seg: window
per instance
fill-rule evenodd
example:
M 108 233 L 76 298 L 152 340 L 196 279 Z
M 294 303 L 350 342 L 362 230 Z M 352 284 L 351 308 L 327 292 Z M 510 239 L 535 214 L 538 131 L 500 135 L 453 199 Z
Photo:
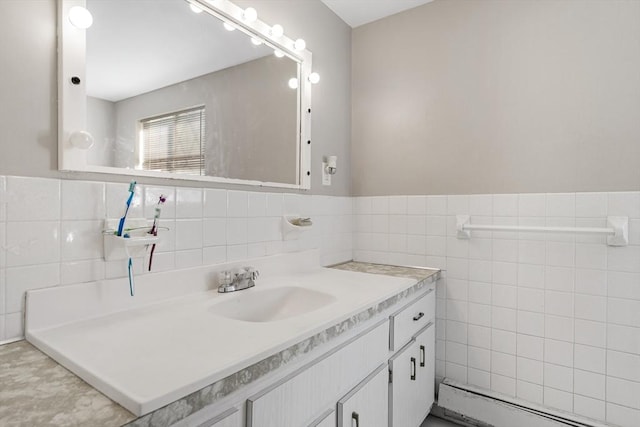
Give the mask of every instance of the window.
M 144 170 L 174 172 L 195 175 L 204 175 L 205 121 L 205 110 L 203 106 L 159 116 L 140 120 L 140 132 L 139 167 Z

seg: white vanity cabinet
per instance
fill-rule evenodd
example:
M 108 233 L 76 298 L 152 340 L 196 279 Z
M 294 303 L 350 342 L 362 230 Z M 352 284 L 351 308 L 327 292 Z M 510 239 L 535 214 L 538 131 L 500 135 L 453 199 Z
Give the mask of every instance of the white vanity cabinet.
M 426 293 L 391 316 L 390 345 L 392 351 L 397 350 L 389 360 L 389 427 L 418 427 L 428 414 L 434 401 L 435 373 L 435 307 L 434 292 L 431 288 Z
M 313 425 L 318 418 L 329 408 L 335 408 L 338 401 L 366 378 L 375 370 L 379 370 L 380 365 L 386 366 L 386 358 L 388 354 L 388 320 L 384 319 L 376 325 L 287 376 L 273 385 L 247 399 L 247 427 L 297 427 Z M 332 421 L 321 421 L 328 426 L 335 426 L 335 415 Z M 385 382 L 387 374 L 383 374 Z
M 383 364 L 337 403 L 337 415 L 338 427 L 387 427 L 388 411 L 388 380 L 387 365 Z

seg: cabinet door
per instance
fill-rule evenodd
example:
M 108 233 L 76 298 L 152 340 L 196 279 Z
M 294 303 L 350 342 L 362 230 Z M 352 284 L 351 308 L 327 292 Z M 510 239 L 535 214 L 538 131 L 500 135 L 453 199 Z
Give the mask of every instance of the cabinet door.
M 336 427 L 336 410 L 331 410 L 326 413 L 322 415 L 319 419 L 313 422 L 309 427 Z
M 429 413 L 434 402 L 435 382 L 435 327 L 431 324 L 416 335 L 416 342 L 418 353 L 418 362 L 416 380 L 417 411 L 419 420 L 422 421 Z
M 414 337 L 410 342 L 404 347 L 389 361 L 390 377 L 390 392 L 389 407 L 390 412 L 389 423 L 390 427 L 417 427 L 422 420 L 418 421 L 419 415 L 419 400 L 417 394 L 418 386 L 416 385 L 418 380 L 419 352 L 419 347 Z
M 201 423 L 197 424 L 197 427 L 241 427 L 242 421 L 241 412 L 236 408 L 231 408 L 223 413 L 211 419 Z
M 338 403 L 338 427 L 387 427 L 388 415 L 388 375 L 387 364 L 381 366 L 356 387 L 342 399 Z
M 389 362 L 389 367 L 391 372 L 390 397 L 389 403 L 390 411 L 390 427 L 418 427 L 430 411 L 434 399 L 435 353 L 435 337 L 433 324 L 429 323 L 426 327 L 419 331 L 406 346 L 401 349 Z

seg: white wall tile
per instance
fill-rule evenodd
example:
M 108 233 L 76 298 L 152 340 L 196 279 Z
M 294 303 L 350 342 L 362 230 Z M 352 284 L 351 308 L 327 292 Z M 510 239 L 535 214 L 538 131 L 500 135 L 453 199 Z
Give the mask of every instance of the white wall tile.
M 575 271 L 573 268 L 549 266 L 545 268 L 545 289 L 552 290 L 570 292 L 574 292 L 575 275 Z
M 573 392 L 573 369 L 563 366 L 556 365 L 549 363 L 544 363 L 544 385 L 547 387 L 551 387 L 555 389 L 569 392 Z
M 28 290 L 44 288 L 54 286 L 60 284 L 60 263 L 54 263 L 52 264 L 42 264 L 23 267 L 8 268 L 6 271 L 6 291 L 5 312 L 9 313 L 24 312 L 24 294 Z
M 248 193 L 244 191 L 231 191 L 227 191 L 227 216 L 230 218 L 240 218 L 248 216 Z M 294 195 L 286 195 L 286 198 L 289 203 L 288 209 L 285 209 L 285 215 L 300 215 L 300 206 L 297 197 Z
M 509 331 L 516 331 L 516 324 L 517 314 L 516 310 L 508 308 L 497 307 L 493 306 L 492 309 L 492 328 L 494 328 Z
M 186 220 L 176 220 L 176 231 L 175 235 L 176 243 L 176 250 L 201 249 L 203 245 L 203 224 L 201 219 L 192 219 Z
M 517 308 L 520 310 L 531 311 L 540 313 L 544 313 L 545 303 L 545 292 L 540 289 L 527 288 L 523 287 L 519 287 L 517 290 Z
M 631 218 L 640 218 L 640 193 L 636 192 L 613 192 L 608 194 L 608 203 L 607 214 L 610 216 L 627 216 Z
M 492 285 L 488 283 L 469 281 L 469 301 L 476 303 L 482 304 L 489 305 L 491 304 L 492 294 L 491 296 Z
M 447 196 L 447 215 L 469 215 L 469 196 L 465 195 L 453 195 L 451 196 Z
M 446 323 L 446 340 L 462 344 L 467 344 L 467 324 L 465 323 L 447 320 Z
M 486 389 L 490 389 L 491 384 L 490 373 L 487 371 L 470 368 L 468 370 L 468 383 L 475 386 L 482 387 Z
M 546 195 L 546 217 L 575 217 L 575 194 L 571 193 L 552 193 Z
M 60 238 L 61 246 L 61 261 L 74 261 L 103 258 L 103 250 L 102 231 L 104 226 L 103 221 L 97 220 L 88 220 L 84 221 L 61 221 L 61 234 Z M 125 228 L 127 227 L 125 222 Z
M 545 290 L 545 313 L 553 315 L 571 317 L 573 316 L 574 306 L 574 294 L 572 293 L 551 291 L 552 290 Z
M 539 337 L 544 337 L 545 331 L 545 319 L 543 314 L 539 313 L 528 312 L 522 311 L 517 311 L 517 332 L 522 334 L 531 335 Z
M 575 394 L 574 397 L 574 412 L 579 415 L 590 418 L 602 421 L 605 419 L 605 402 L 601 400 L 594 399 L 579 395 Z
M 629 326 L 640 327 L 640 301 L 613 298 L 609 298 L 607 305 L 607 318 L 610 323 Z
M 636 273 L 640 272 L 640 246 L 633 246 L 619 247 L 607 246 L 607 267 L 609 271 L 631 272 Z
M 518 285 L 520 286 L 544 289 L 545 287 L 545 267 L 540 265 L 536 265 L 518 264 Z
M 544 387 L 544 405 L 569 412 L 572 412 L 573 408 L 573 394 L 565 391 L 563 391 L 548 387 Z
M 554 242 L 548 241 L 546 245 L 546 265 L 552 266 L 571 267 L 575 266 L 575 244 L 563 242 Z
M 439 215 L 437 216 L 447 215 L 447 196 L 427 196 L 427 215 Z
M 446 377 L 461 382 L 466 383 L 467 379 L 467 370 L 466 366 L 453 363 L 449 362 L 446 362 L 445 373 L 446 371 Z
M 398 214 L 407 215 L 407 196 L 390 196 L 388 198 L 389 210 L 389 214 Z
M 603 270 L 607 269 L 607 250 L 605 245 L 599 244 L 585 244 L 579 243 L 575 245 L 576 255 L 575 265 L 579 268 L 585 268 Z
M 188 268 L 200 266 L 203 262 L 203 258 L 202 249 L 191 249 L 193 250 L 177 251 L 175 253 L 175 268 Z
M 637 427 L 637 421 L 640 417 L 640 410 L 637 410 L 630 408 L 613 404 L 614 403 L 606 403 L 606 421 L 612 424 L 623 427 Z
M 469 214 L 473 216 L 492 216 L 493 212 L 493 200 L 492 195 L 488 194 L 481 195 L 473 195 L 469 196 Z
M 491 376 L 491 390 L 510 396 L 515 397 L 516 393 L 516 382 L 514 378 L 492 373 Z
M 517 249 L 518 262 L 526 264 L 531 264 L 544 265 L 546 260 L 546 245 L 544 241 L 524 240 L 520 240 L 518 243 L 518 251 Z
M 407 233 L 415 235 L 422 235 L 422 236 L 426 235 L 426 217 L 419 215 L 408 215 L 407 220 Z
M 518 288 L 515 286 L 492 284 L 492 305 L 500 307 L 513 308 L 517 308 L 517 292 Z
M 503 217 L 511 217 L 518 216 L 518 194 L 493 194 L 493 215 Z
M 469 303 L 468 307 L 469 323 L 471 324 L 489 327 L 491 326 L 491 306 L 483 304 Z
M 446 361 L 449 362 L 454 363 L 465 366 L 467 363 L 467 345 L 454 342 L 450 341 L 446 341 Z
M 546 212 L 546 194 L 519 194 L 518 199 L 518 215 L 521 217 L 544 217 Z
M 568 367 L 573 367 L 574 361 L 574 350 L 573 343 L 551 339 L 545 339 L 544 346 L 544 361 L 553 364 Z
M 518 380 L 517 383 L 517 397 L 526 401 L 532 402 L 541 405 L 543 404 L 543 387 L 539 385 L 530 383 L 524 381 Z
M 5 339 L 10 340 L 15 338 L 19 338 L 24 336 L 24 315 L 20 312 L 15 313 L 11 313 L 4 316 L 5 322 Z
M 574 366 L 575 368 L 591 372 L 604 374 L 606 370 L 606 352 L 604 348 L 593 347 L 579 344 L 575 344 L 574 349 L 575 353 L 574 358 Z
M 371 213 L 375 215 L 378 214 L 389 215 L 389 202 L 388 197 L 371 197 Z
M 544 360 L 544 339 L 540 337 L 533 336 L 520 334 L 517 334 L 517 356 L 540 361 Z
M 516 333 L 514 332 L 493 329 L 492 333 L 491 350 L 512 355 L 516 355 Z
M 266 216 L 266 210 L 267 206 L 266 193 L 248 192 L 248 217 L 262 217 Z
M 517 357 L 517 376 L 518 380 L 522 380 L 528 382 L 542 385 L 544 378 L 543 374 L 544 372 L 543 366 L 543 362 L 521 357 Z
M 575 297 L 575 318 L 605 322 L 607 319 L 607 301 L 605 297 L 588 295 L 576 294 Z
M 491 372 L 495 374 L 512 378 L 516 378 L 516 358 L 514 355 L 510 355 L 498 352 L 492 351 L 491 354 Z
M 575 322 L 575 342 L 581 344 L 599 347 L 606 347 L 606 325 L 603 323 L 584 320 L 576 319 Z
M 491 345 L 491 329 L 487 327 L 480 326 L 474 325 L 468 325 L 468 342 L 469 346 L 479 347 L 481 348 L 490 349 Z
M 606 397 L 608 402 L 637 409 L 640 409 L 640 383 L 636 382 L 628 381 L 624 379 L 611 377 L 607 377 L 606 382 Z
M 557 340 L 572 342 L 574 339 L 574 318 L 562 317 L 550 315 L 545 315 L 545 337 Z
M 226 246 L 215 246 L 213 247 L 207 247 L 203 248 L 203 255 L 202 253 L 203 260 L 203 264 L 206 265 L 218 264 L 223 263 L 227 261 L 226 256 Z
M 614 350 L 636 354 L 640 354 L 640 328 L 619 325 L 611 324 L 607 324 L 607 348 Z
M 208 218 L 215 217 L 227 217 L 227 190 L 219 189 L 204 189 L 203 196 L 203 216 Z M 280 205 L 281 207 L 282 195 L 278 194 L 280 201 Z M 282 216 L 281 212 L 276 216 Z
M 586 217 L 590 218 L 607 216 L 607 193 L 577 193 L 575 198 L 576 206 L 576 217 Z
M 60 261 L 60 226 L 59 222 L 14 222 L 6 229 L 6 266 L 8 267 L 51 263 Z
M 105 184 L 100 182 L 70 181 L 65 180 L 61 182 L 61 218 L 64 220 L 81 220 L 104 219 L 106 214 Z
M 622 378 L 636 382 L 640 382 L 640 355 L 637 355 L 608 350 L 606 357 L 606 361 L 607 365 L 606 374 L 611 377 Z
M 603 400 L 605 399 L 605 376 L 603 375 L 576 369 L 574 372 L 574 392 L 578 394 L 596 399 Z
M 412 215 L 426 215 L 427 211 L 427 196 L 407 196 L 407 214 Z
M 430 236 L 446 236 L 446 216 L 426 216 L 426 234 Z
M 0 222 L 6 221 L 6 210 L 8 199 L 6 188 L 6 177 L 0 175 Z M 0 332 L 4 332 L 2 329 Z
M 7 221 L 51 221 L 60 219 L 60 180 L 38 178 L 22 177 L 15 177 L 11 176 L 6 178 L 7 209 L 6 213 Z
M 221 246 L 226 244 L 226 226 L 227 220 L 224 218 L 209 218 L 203 220 L 203 242 L 204 246 Z
M 389 218 L 389 233 L 398 234 L 407 234 L 407 215 L 402 215 L 390 214 L 388 218 Z
M 62 262 L 60 265 L 60 284 L 71 284 L 96 281 L 101 280 L 105 278 L 105 263 L 101 258 L 96 260 Z
M 592 295 L 607 296 L 607 272 L 602 270 L 580 269 L 576 269 L 575 292 L 585 294 Z

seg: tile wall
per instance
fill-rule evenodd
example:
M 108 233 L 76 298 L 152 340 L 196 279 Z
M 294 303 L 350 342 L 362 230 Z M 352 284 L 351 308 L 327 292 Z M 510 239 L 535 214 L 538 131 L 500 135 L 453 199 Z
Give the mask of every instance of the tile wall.
M 359 197 L 354 199 L 354 256 L 356 260 L 446 268 L 445 278 L 437 287 L 437 376 L 451 378 L 540 404 L 621 426 L 636 426 L 640 415 L 640 192 L 623 193 L 527 194 L 408 197 Z M 455 214 L 469 214 L 475 224 L 574 226 L 606 226 L 606 215 L 630 217 L 630 246 L 609 247 L 602 236 L 493 232 L 473 232 L 470 240 L 456 239 Z
M 319 246 L 324 265 L 350 260 L 445 268 L 446 273 L 437 290 L 437 374 L 537 403 L 621 426 L 633 426 L 640 415 L 640 192 L 447 196 L 337 197 L 161 186 L 138 186 L 130 216 L 151 218 L 160 193 L 168 197 L 162 212 L 161 226 L 168 227 L 154 257 L 154 272 L 224 262 Z M 121 217 L 128 184 L 0 176 L 0 341 L 23 336 L 23 300 L 24 290 L 126 276 L 125 262 L 101 260 L 103 219 Z M 455 220 L 456 214 L 469 214 L 475 224 L 606 226 L 606 215 L 630 217 L 630 246 L 608 247 L 600 236 L 494 232 L 473 232 L 471 240 L 456 239 Z M 283 214 L 298 214 L 314 218 L 315 227 L 295 240 L 283 241 L 280 222 Z M 142 259 L 136 261 L 137 274 L 144 274 Z
M 130 218 L 153 218 L 155 207 L 161 193 L 167 197 L 160 220 L 162 240 L 154 253 L 153 272 L 245 259 L 309 248 L 320 248 L 322 264 L 327 265 L 352 259 L 352 198 L 178 187 L 138 186 L 129 214 Z M 103 261 L 102 234 L 105 219 L 122 217 L 129 184 L 0 176 L 0 342 L 23 336 L 24 291 L 31 289 L 126 276 L 126 261 Z M 281 229 L 282 215 L 312 216 L 314 227 L 293 240 L 283 240 Z M 135 260 L 136 274 L 145 274 L 143 258 Z

